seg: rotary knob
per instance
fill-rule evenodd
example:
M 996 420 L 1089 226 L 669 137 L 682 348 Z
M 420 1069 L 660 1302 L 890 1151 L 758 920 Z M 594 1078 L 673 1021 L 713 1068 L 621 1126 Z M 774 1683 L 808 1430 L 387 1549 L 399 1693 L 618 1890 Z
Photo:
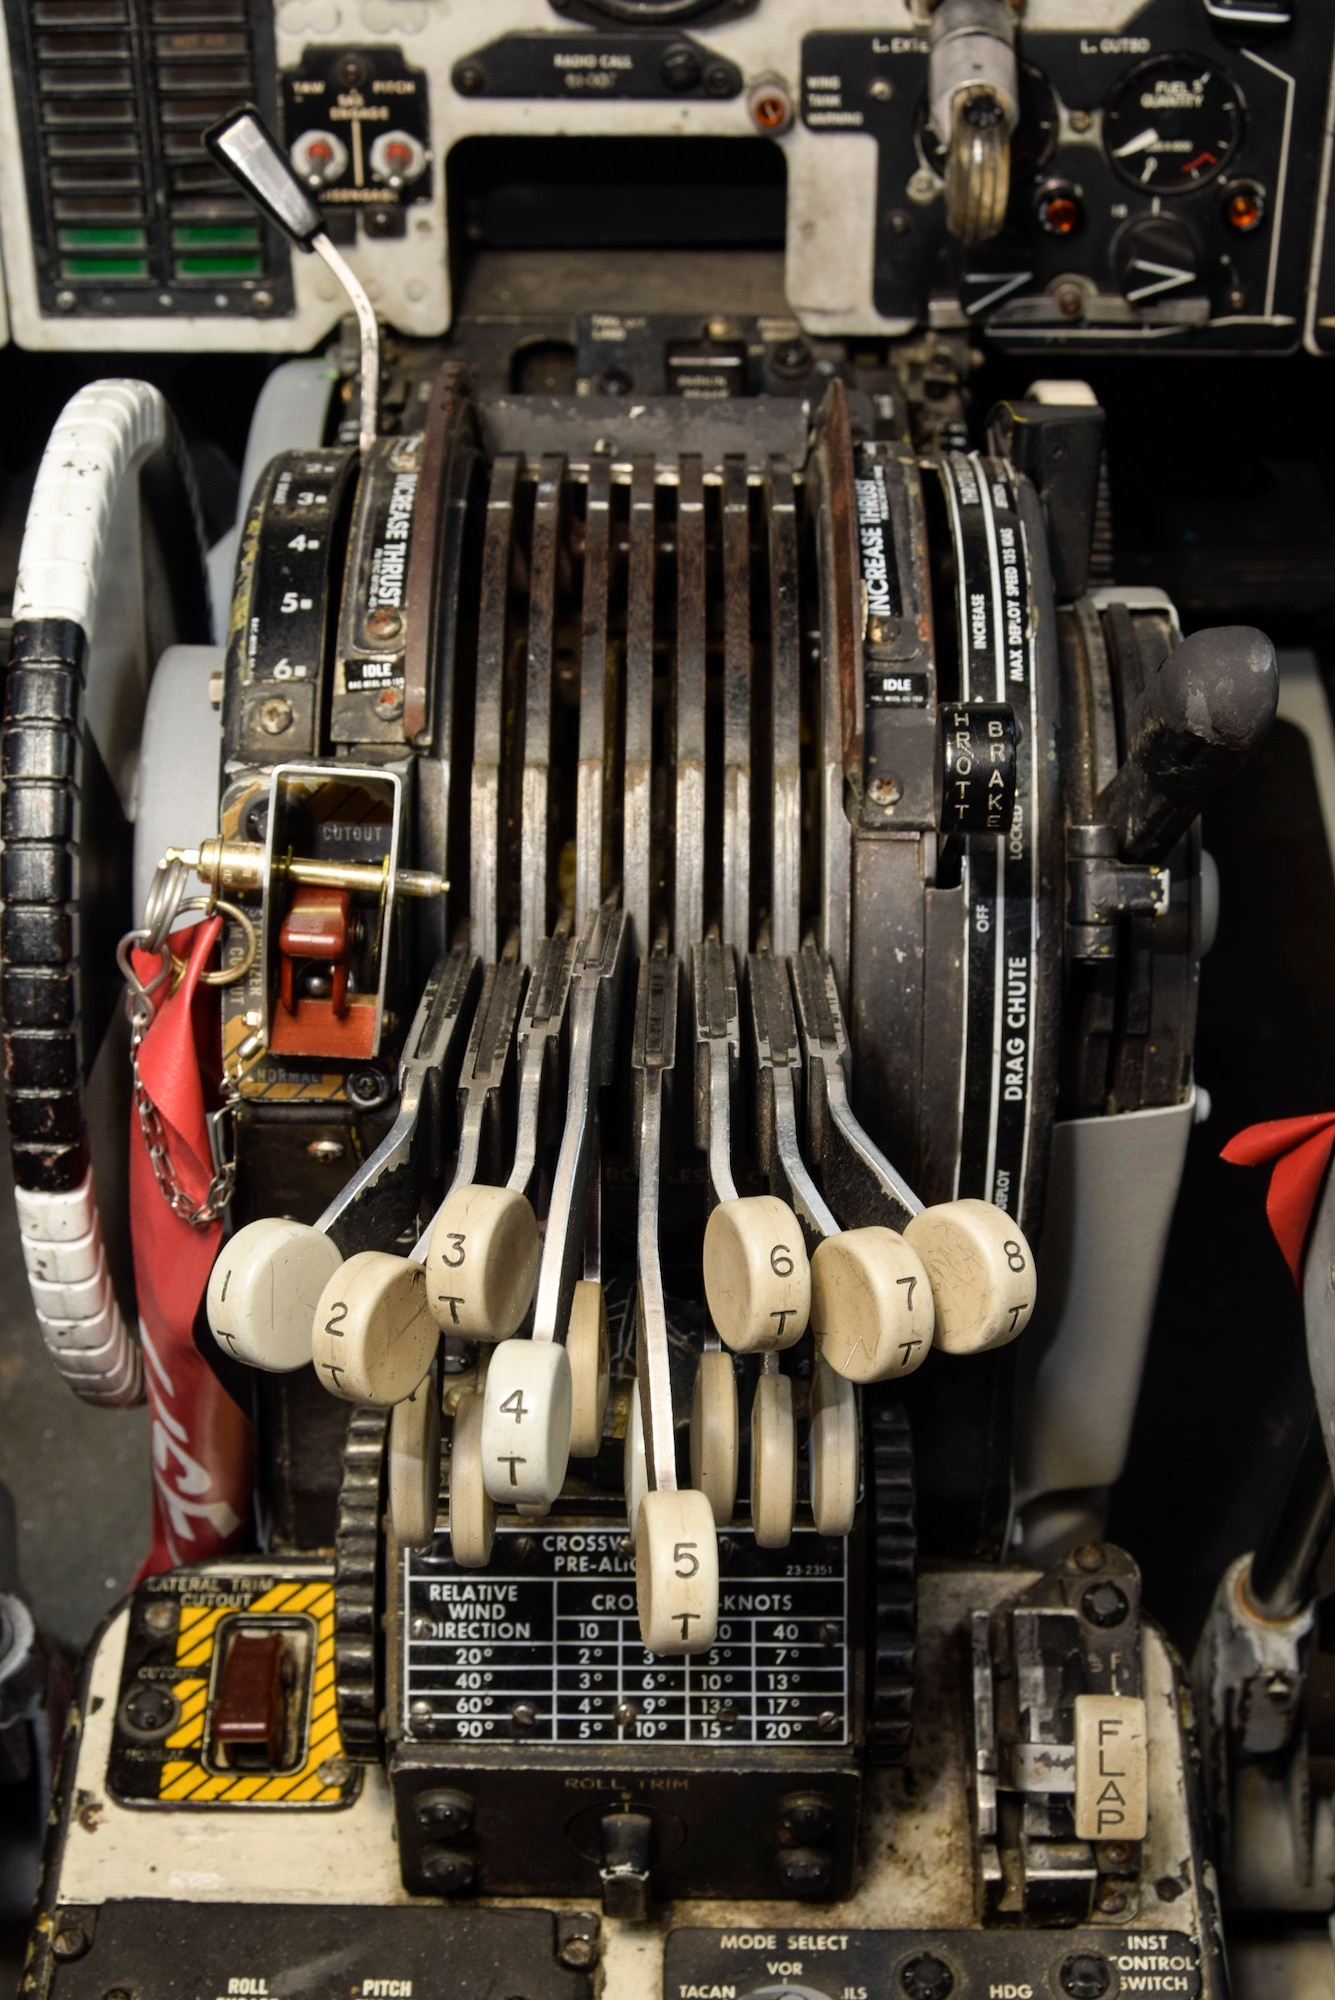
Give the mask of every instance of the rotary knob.
M 1113 252 L 1114 270 L 1124 297 L 1133 308 L 1142 310 L 1200 291 L 1202 282 L 1201 259 L 1195 239 L 1185 224 L 1172 215 L 1143 214 L 1128 221 L 1116 237 Z

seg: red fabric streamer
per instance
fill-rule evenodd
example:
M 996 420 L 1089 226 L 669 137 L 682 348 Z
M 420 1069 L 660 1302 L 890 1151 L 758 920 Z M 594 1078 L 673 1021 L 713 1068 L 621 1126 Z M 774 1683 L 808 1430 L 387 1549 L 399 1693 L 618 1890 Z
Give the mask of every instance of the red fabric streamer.
M 173 1211 L 158 1183 L 137 1113 L 131 1117 L 130 1180 L 133 1256 L 151 1421 L 154 1506 L 154 1538 L 140 1577 L 188 1562 L 208 1560 L 240 1545 L 248 1528 L 253 1459 L 253 1427 L 196 1348 L 192 1327 L 223 1234 L 221 1221 L 196 1229 Z M 138 1051 L 142 1085 L 157 1109 L 173 1175 L 193 1203 L 203 1201 L 212 1178 L 202 1053 L 217 1044 L 216 1012 L 209 989 L 200 984 L 222 925 L 216 916 L 172 936 L 176 952 L 188 951 L 186 970 L 179 983 L 164 981 L 152 996 L 155 1013 Z M 146 986 L 160 968 L 157 956 L 134 950 L 135 971 Z
M 1335 1143 L 1335 1112 L 1265 1122 L 1244 1129 L 1224 1147 L 1221 1157 L 1231 1164 L 1256 1165 L 1274 1162 L 1265 1208 L 1270 1225 L 1298 1288 L 1302 1286 L 1302 1262 L 1308 1234 Z

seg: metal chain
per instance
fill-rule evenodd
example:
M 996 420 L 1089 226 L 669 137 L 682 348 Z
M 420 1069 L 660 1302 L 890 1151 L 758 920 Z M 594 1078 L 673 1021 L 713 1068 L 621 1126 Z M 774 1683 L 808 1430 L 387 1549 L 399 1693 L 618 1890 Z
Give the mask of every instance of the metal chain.
M 177 968 L 170 951 L 169 934 L 177 916 L 189 908 L 201 909 L 206 917 L 220 909 L 240 922 L 247 937 L 247 950 L 240 965 L 227 974 L 227 983 L 244 976 L 254 958 L 256 942 L 253 924 L 234 906 L 210 898 L 186 898 L 186 872 L 178 866 L 160 866 L 148 902 L 145 925 L 124 935 L 117 948 L 117 962 L 126 982 L 126 1008 L 131 1028 L 130 1055 L 134 1103 L 148 1155 L 161 1192 L 174 1213 L 193 1228 L 204 1230 L 223 1217 L 235 1187 L 234 1123 L 239 1103 L 238 1081 L 224 1069 L 221 1108 L 207 1117 L 207 1127 L 214 1171 L 202 1200 L 195 1202 L 178 1180 L 172 1163 L 161 1116 L 143 1081 L 138 1054 L 155 1012 L 151 997 Z M 160 969 L 146 986 L 138 977 L 129 955 L 133 945 L 160 956 Z

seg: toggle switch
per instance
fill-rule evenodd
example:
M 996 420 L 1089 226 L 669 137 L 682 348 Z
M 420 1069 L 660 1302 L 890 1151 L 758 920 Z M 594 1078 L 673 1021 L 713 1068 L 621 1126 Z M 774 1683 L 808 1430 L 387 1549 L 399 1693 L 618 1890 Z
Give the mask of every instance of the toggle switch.
M 300 135 L 292 144 L 289 154 L 293 167 L 300 178 L 313 188 L 333 184 L 341 178 L 348 165 L 348 152 L 342 140 L 333 132 L 312 130 Z
M 227 1768 L 245 1770 L 278 1770 L 292 1761 L 288 1754 L 289 1721 L 297 1674 L 281 1629 L 239 1631 L 233 1637 L 224 1657 L 213 1709 L 211 1745 L 216 1761 Z
M 648 1814 L 630 1811 L 606 1814 L 601 1821 L 601 1875 L 603 1910 L 608 1915 L 632 1922 L 643 1921 L 648 1911 L 650 1855 L 653 1824 Z
M 392 187 L 396 187 L 419 178 L 425 169 L 427 156 L 422 142 L 409 133 L 396 129 L 379 135 L 371 147 L 369 161 L 373 176 Z

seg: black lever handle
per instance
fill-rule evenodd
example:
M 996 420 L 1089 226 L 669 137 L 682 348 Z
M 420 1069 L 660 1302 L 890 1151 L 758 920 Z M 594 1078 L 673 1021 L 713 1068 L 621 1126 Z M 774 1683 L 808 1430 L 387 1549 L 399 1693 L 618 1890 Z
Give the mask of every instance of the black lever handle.
M 1273 643 L 1255 627 L 1227 626 L 1196 632 L 1171 651 L 1133 706 L 1126 725 L 1129 748 L 1124 762 L 1098 800 L 1097 811 L 1116 830 L 1122 857 L 1136 862 L 1163 858 L 1185 832 L 1210 796 L 1247 761 L 1272 727 L 1278 700 L 1278 667 Z

